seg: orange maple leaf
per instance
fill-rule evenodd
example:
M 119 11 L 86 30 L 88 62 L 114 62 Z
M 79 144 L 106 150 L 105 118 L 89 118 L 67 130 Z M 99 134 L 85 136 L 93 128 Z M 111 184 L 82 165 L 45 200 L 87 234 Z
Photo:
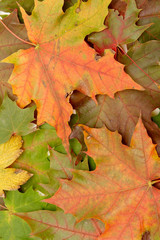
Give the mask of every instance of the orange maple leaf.
M 73 170 L 73 181 L 61 180 L 61 187 L 53 197 L 44 201 L 55 204 L 63 209 L 67 213 L 72 213 L 77 217 L 77 221 L 86 218 L 96 218 L 102 220 L 106 225 L 106 231 L 97 239 L 120 240 L 141 240 L 146 232 L 150 232 L 151 239 L 159 239 L 160 233 L 160 191 L 158 186 L 160 183 L 160 161 L 155 148 L 144 127 L 140 120 L 132 137 L 131 147 L 126 146 L 121 143 L 121 137 L 117 132 L 113 133 L 105 128 L 99 129 L 91 129 L 85 126 L 85 139 L 88 149 L 88 154 L 95 159 L 97 167 L 93 172 L 78 170 Z
M 124 89 L 131 88 L 141 88 L 124 72 L 123 67 L 120 63 L 116 62 L 112 53 L 108 51 L 105 56 L 97 61 L 95 57 L 95 51 L 88 46 L 84 41 L 86 35 L 94 31 L 103 30 L 105 27 L 103 23 L 108 11 L 108 5 L 111 0 L 94 0 L 85 2 L 79 1 L 72 7 L 68 9 L 65 13 L 62 11 L 63 1 L 51 0 L 41 2 L 35 0 L 35 8 L 29 17 L 21 7 L 21 11 L 28 34 L 30 40 L 35 46 L 27 50 L 20 50 L 7 58 L 3 62 L 14 63 L 14 69 L 9 81 L 13 88 L 13 92 L 18 96 L 18 103 L 20 107 L 24 107 L 34 100 L 37 106 L 38 114 L 38 125 L 46 121 L 57 129 L 58 134 L 66 145 L 70 131 L 68 124 L 70 116 L 73 110 L 65 96 L 75 89 L 93 97 L 97 94 L 106 93 L 110 96 L 113 96 L 114 92 Z

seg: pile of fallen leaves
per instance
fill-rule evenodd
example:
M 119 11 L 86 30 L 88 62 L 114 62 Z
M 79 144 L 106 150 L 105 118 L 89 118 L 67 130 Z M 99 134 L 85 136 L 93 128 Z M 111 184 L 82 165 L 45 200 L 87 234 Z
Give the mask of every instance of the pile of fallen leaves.
M 160 0 L 154 0 L 18 0 L 0 0 L 0 9 L 3 13 L 0 22 L 0 154 L 0 239 L 7 240 L 53 240 L 84 240 L 160 240 L 160 116 L 159 112 L 160 102 Z

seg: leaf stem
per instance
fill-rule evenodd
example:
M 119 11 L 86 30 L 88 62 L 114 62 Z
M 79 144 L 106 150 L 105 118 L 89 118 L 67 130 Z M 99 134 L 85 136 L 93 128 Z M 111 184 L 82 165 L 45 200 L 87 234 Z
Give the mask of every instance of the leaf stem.
M 33 45 L 31 46 L 35 46 L 37 45 L 31 42 L 26 41 L 23 39 L 19 37 L 8 28 L 4 22 L 0 19 L 0 21 L 2 24 L 7 30 L 8 31 L 15 37 L 26 44 Z

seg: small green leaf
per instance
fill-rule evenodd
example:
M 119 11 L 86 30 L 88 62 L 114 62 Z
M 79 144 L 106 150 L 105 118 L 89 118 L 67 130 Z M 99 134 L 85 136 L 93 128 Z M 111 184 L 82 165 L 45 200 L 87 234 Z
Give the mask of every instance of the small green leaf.
M 22 109 L 17 106 L 16 103 L 9 99 L 6 95 L 1 106 L 0 107 L 0 144 L 5 142 L 9 140 L 9 139 L 13 134 L 23 136 L 29 134 L 29 133 L 34 131 L 35 125 L 36 124 L 30 123 L 30 122 L 34 120 L 34 114 L 35 106 L 29 107 L 31 108 Z
M 50 164 L 49 155 L 50 157 L 49 148 L 51 147 L 56 149 L 61 146 L 63 147 L 61 143 L 61 139 L 57 137 L 56 130 L 52 127 L 47 124 L 45 124 L 40 127 L 40 129 L 34 132 L 23 137 L 23 143 L 24 141 L 23 147 L 24 151 L 21 156 L 13 165 L 13 167 L 25 169 L 29 172 L 33 173 L 33 177 L 23 186 L 23 190 L 25 190 L 29 187 L 32 186 L 37 189 L 37 184 L 42 183 L 46 184 L 50 182 L 48 178 L 47 173 L 50 168 Z
M 5 240 L 39 240 L 42 238 L 36 237 L 29 237 L 29 236 L 31 232 L 31 227 L 22 219 L 17 216 L 13 215 L 8 211 L 1 211 L 0 214 L 0 239 Z
M 41 202 L 42 199 L 44 199 L 44 196 L 40 193 L 33 190 L 31 186 L 25 193 L 18 192 L 20 191 L 16 190 L 18 191 L 7 192 L 6 194 L 6 198 L 4 200 L 6 207 L 12 212 L 28 212 L 40 210 L 47 209 L 45 210 L 49 209 L 54 211 L 57 209 L 54 205 L 48 204 L 44 203 L 46 202 Z
M 67 154 L 63 154 L 52 150 L 50 152 L 50 169 L 47 174 L 47 175 L 50 180 L 48 184 L 41 184 L 42 188 L 43 186 L 45 196 L 48 197 L 50 196 L 48 195 L 53 195 L 58 189 L 60 185 L 59 182 L 60 179 L 66 179 L 71 180 L 72 178 L 72 171 L 73 169 L 77 169 L 89 171 L 88 160 L 88 159 L 86 156 L 82 162 L 79 162 L 76 166 L 76 157 L 72 157 L 72 161 L 71 158 L 70 160 Z

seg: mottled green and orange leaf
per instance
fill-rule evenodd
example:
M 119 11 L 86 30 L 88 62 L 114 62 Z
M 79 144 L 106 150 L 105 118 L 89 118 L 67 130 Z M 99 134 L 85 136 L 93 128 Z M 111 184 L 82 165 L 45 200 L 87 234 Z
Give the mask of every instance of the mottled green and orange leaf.
M 95 171 L 91 172 L 77 170 L 73 170 L 73 178 L 71 181 L 61 180 L 61 187 L 57 193 L 51 198 L 45 201 L 55 204 L 63 209 L 67 213 L 71 213 L 75 215 L 78 220 L 94 217 L 103 221 L 106 223 L 106 231 L 99 239 L 121 240 L 136 239 L 140 240 L 145 232 L 149 231 L 153 239 L 160 235 L 159 223 L 160 191 L 154 184 L 160 182 L 160 161 L 156 152 L 155 147 L 152 143 L 141 121 L 140 120 L 133 135 L 130 148 L 121 143 L 121 137 L 117 132 L 113 133 L 104 128 L 100 129 L 92 129 L 84 126 L 85 132 L 85 139 L 88 149 L 88 154 L 94 158 L 97 166 Z
M 66 147 L 70 130 L 68 123 L 71 114 L 73 110 L 66 97 L 72 90 L 76 89 L 94 98 L 95 94 L 102 93 L 106 93 L 110 96 L 113 96 L 114 92 L 124 89 L 133 88 L 140 88 L 124 71 L 122 65 L 115 61 L 114 56 L 111 52 L 107 51 L 105 56 L 99 60 L 95 55 L 95 51 L 88 46 L 84 41 L 85 36 L 91 32 L 104 29 L 104 19 L 108 12 L 108 4 L 111 2 L 107 0 L 90 0 L 86 2 L 79 1 L 71 7 L 67 9 L 65 13 L 62 11 L 63 1 L 58 1 L 52 0 L 40 2 L 36 0 L 34 9 L 31 16 L 28 16 L 22 8 L 21 10 L 30 41 L 37 46 L 26 50 L 20 50 L 3 61 L 9 62 L 14 64 L 14 69 L 9 81 L 13 88 L 13 92 L 18 96 L 18 103 L 20 107 L 24 107 L 34 100 L 37 106 L 38 114 L 38 125 L 45 121 L 56 127 L 58 135 L 62 138 Z

